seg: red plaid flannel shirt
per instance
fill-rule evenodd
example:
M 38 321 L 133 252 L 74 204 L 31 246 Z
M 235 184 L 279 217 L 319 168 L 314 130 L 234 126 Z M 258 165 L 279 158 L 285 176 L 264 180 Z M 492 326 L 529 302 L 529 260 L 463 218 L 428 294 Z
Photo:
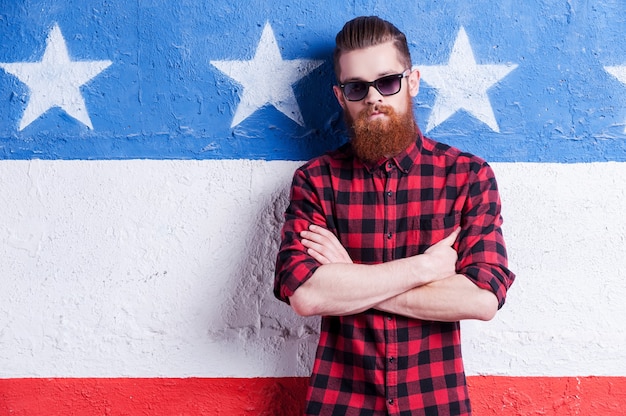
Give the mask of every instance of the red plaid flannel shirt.
M 502 307 L 508 289 L 515 277 L 507 268 L 507 254 L 501 230 L 500 200 L 494 175 L 488 164 L 479 158 L 424 137 L 418 132 L 418 140 L 398 156 L 376 165 L 365 165 L 353 155 L 350 145 L 312 160 L 297 170 L 292 183 L 290 204 L 285 214 L 281 245 L 277 260 L 274 290 L 276 297 L 288 303 L 288 297 L 315 272 L 319 264 L 307 254 L 298 234 L 312 224 L 323 226 L 335 233 L 355 263 L 374 264 L 420 254 L 461 225 L 462 230 L 455 247 L 458 253 L 457 272 L 466 276 L 481 288 L 493 291 Z M 461 353 L 459 322 L 422 321 L 371 309 L 355 315 L 322 317 L 320 338 L 308 391 L 306 415 L 470 415 L 471 411 Z

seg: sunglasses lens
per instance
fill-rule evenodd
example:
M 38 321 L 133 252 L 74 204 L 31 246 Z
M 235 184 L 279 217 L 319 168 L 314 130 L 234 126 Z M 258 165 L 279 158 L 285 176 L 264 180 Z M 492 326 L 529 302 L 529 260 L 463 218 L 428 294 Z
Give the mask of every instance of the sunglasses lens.
M 377 80 L 375 85 L 379 92 L 383 95 L 390 95 L 395 94 L 400 91 L 401 84 L 401 80 L 398 76 L 394 75 L 395 76 L 390 76 L 381 78 Z
M 344 89 L 344 94 L 347 99 L 351 101 L 358 101 L 364 98 L 367 94 L 369 87 L 366 83 L 362 82 L 350 82 L 345 84 Z
M 348 101 L 359 101 L 366 97 L 369 91 L 370 86 L 374 86 L 379 93 L 384 96 L 393 95 L 399 92 L 401 88 L 401 79 L 405 76 L 402 74 L 396 74 L 383 77 L 371 82 L 357 81 L 346 83 L 342 85 L 344 95 Z

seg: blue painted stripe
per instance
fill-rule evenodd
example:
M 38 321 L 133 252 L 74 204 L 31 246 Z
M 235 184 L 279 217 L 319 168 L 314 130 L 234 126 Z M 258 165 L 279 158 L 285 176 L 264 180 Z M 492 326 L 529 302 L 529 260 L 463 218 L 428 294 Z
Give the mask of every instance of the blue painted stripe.
M 623 26 L 623 9 L 619 2 L 565 2 L 554 0 L 520 2 L 464 1 L 437 2 L 377 3 L 356 0 L 345 6 L 328 0 L 298 4 L 285 0 L 266 2 L 229 1 L 155 0 L 130 4 L 118 0 L 83 1 L 46 1 L 3 5 L 0 29 L 0 64 L 42 61 L 48 36 L 55 24 L 61 29 L 71 61 L 112 61 L 111 65 L 80 87 L 93 130 L 59 106 L 50 109 L 20 130 L 20 123 L 33 95 L 27 84 L 8 71 L 0 69 L 0 159 L 238 159 L 305 160 L 342 143 L 340 110 L 332 93 L 333 75 L 331 57 L 334 36 L 346 20 L 358 15 L 377 14 L 397 24 L 409 38 L 415 65 L 446 65 L 460 27 L 466 29 L 477 64 L 516 65 L 515 69 L 487 91 L 499 131 L 495 131 L 468 111 L 461 109 L 426 134 L 431 137 L 498 162 L 558 162 L 626 161 L 626 85 L 606 71 L 605 67 L 626 65 L 626 39 Z M 230 127 L 243 95 L 243 85 L 215 67 L 211 61 L 253 60 L 266 21 L 271 26 L 283 60 L 324 60 L 323 64 L 292 85 L 303 120 L 302 126 L 268 102 L 236 126 Z M 423 130 L 436 104 L 438 91 L 424 79 L 414 109 Z

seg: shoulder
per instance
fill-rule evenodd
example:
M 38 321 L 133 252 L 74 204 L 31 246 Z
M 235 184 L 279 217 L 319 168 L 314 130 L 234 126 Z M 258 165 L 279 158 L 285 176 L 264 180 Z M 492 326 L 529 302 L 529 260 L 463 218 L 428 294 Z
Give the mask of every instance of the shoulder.
M 337 149 L 325 153 L 319 156 L 313 158 L 306 162 L 298 168 L 296 172 L 317 175 L 322 171 L 327 172 L 344 167 L 352 165 L 354 158 L 350 143 L 346 143 Z
M 455 169 L 459 173 L 463 171 L 477 173 L 484 170 L 491 171 L 489 164 L 482 158 L 469 152 L 465 151 L 453 146 L 423 136 L 423 150 L 424 154 L 429 154 L 440 162 L 444 166 Z

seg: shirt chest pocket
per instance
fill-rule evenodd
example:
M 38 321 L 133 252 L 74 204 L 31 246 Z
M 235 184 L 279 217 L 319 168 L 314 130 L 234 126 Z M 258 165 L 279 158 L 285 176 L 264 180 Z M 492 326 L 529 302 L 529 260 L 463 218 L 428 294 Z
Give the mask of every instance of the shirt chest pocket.
M 409 224 L 408 245 L 411 249 L 409 255 L 416 254 L 421 254 L 428 248 L 451 234 L 460 224 L 461 217 L 460 213 L 454 213 L 450 215 L 439 215 L 412 217 Z

